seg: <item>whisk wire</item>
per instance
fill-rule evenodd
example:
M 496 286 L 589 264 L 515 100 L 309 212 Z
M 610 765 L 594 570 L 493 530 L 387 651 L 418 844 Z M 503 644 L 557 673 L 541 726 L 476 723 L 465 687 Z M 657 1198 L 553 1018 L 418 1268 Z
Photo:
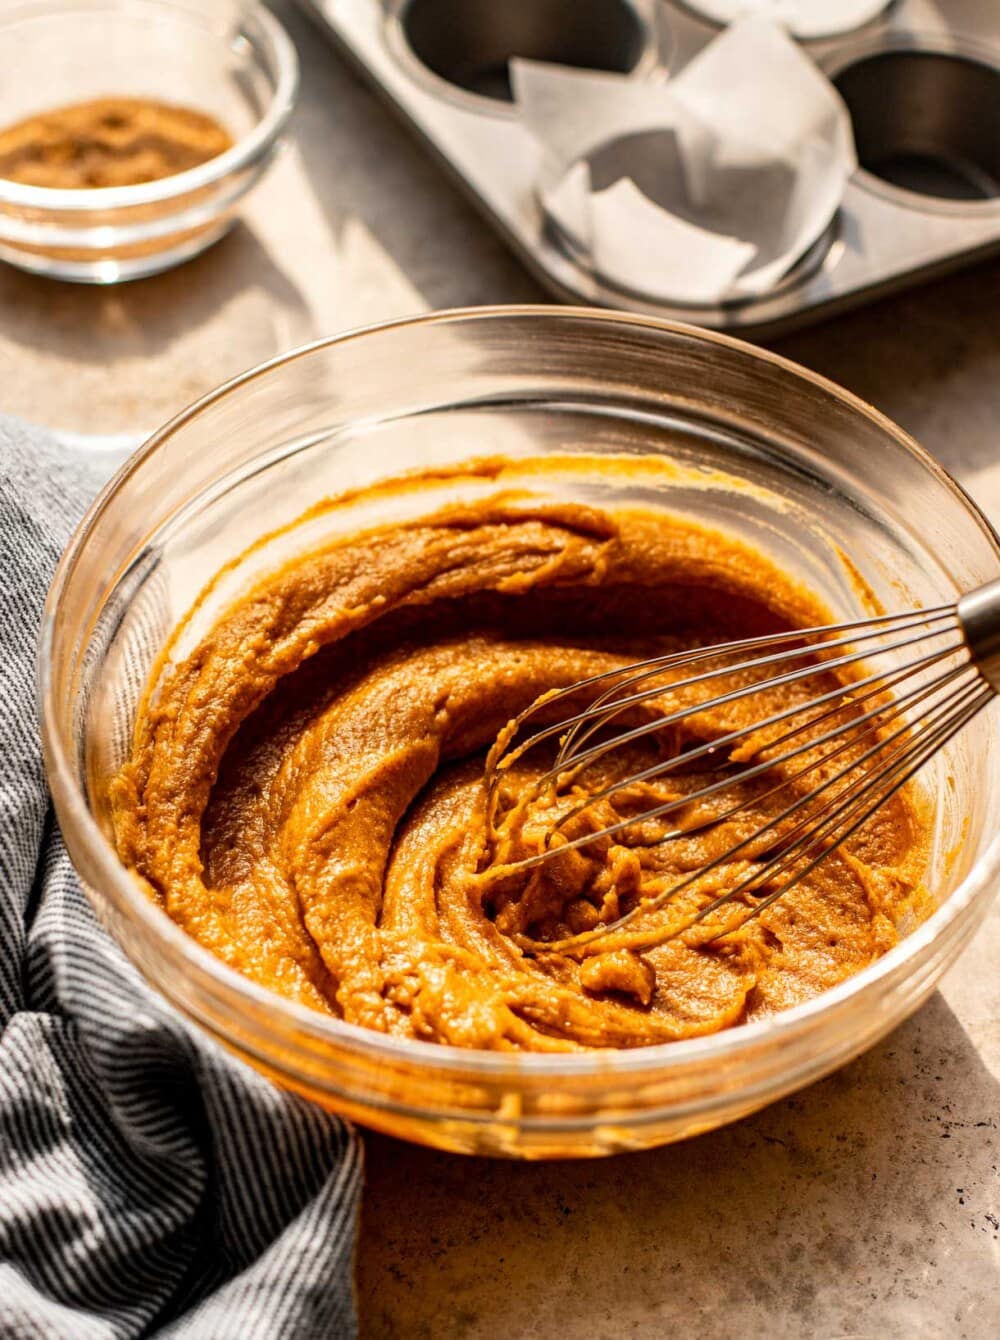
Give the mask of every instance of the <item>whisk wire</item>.
M 630 688 L 673 667 L 669 658 L 656 658 L 630 667 L 626 682 L 610 686 L 585 711 L 561 724 L 570 726 L 556 760 L 555 771 L 572 757 L 577 756 L 583 743 L 622 711 L 660 696 L 666 688 L 674 691 L 710 680 L 785 662 L 886 636 L 886 628 L 882 628 L 858 635 L 848 632 L 845 636 L 815 644 L 808 644 L 732 665 L 723 665 L 701 675 L 650 689 L 617 701 L 613 696 L 624 687 Z M 902 618 L 890 631 L 894 636 L 921 627 L 923 636 L 939 636 L 948 631 L 962 632 L 954 615 L 949 625 L 933 633 L 927 626 L 947 617 L 943 615 L 929 621 Z M 696 659 L 714 659 L 731 652 L 732 648 L 746 649 L 747 643 L 730 643 L 687 654 Z M 908 645 L 904 642 L 889 644 L 853 658 L 857 660 Z M 815 673 L 836 668 L 836 662 L 819 662 L 813 669 Z M 866 625 L 862 625 L 837 625 L 837 631 Z M 778 643 L 785 643 L 792 635 L 778 635 Z M 794 636 L 801 638 L 811 635 L 803 633 Z M 761 639 L 767 645 L 772 645 L 769 639 Z
M 488 832 L 497 839 L 502 775 L 532 748 L 558 737 L 556 759 L 514 803 L 522 811 L 554 786 L 556 795 L 580 784 L 593 764 L 635 742 L 760 694 L 782 693 L 793 685 L 799 698 L 775 711 L 587 792 L 549 822 L 540 851 L 493 868 L 501 876 L 530 871 L 557 857 L 631 830 L 630 849 L 651 848 L 723 825 L 818 773 L 816 784 L 701 865 L 611 922 L 567 938 L 541 942 L 519 937 L 526 952 L 573 952 L 594 946 L 652 947 L 706 921 L 725 907 L 741 904 L 745 915 L 715 932 L 713 940 L 745 924 L 791 890 L 854 834 L 994 697 L 1000 686 L 1000 581 L 962 598 L 958 605 L 770 635 L 652 658 L 593 676 L 543 696 L 513 720 L 488 757 L 486 785 Z M 750 741 L 744 765 L 697 788 L 572 837 L 563 832 L 594 804 L 661 778 L 716 755 L 731 760 L 733 748 Z M 656 913 L 713 873 L 735 864 L 744 868 L 729 888 L 663 926 L 635 930 L 634 923 Z M 523 726 L 541 710 L 590 690 L 597 694 L 588 706 L 515 742 Z M 668 704 L 694 692 L 703 696 L 607 736 L 608 727 L 625 713 L 660 699 Z M 803 702 L 800 691 L 812 679 L 846 671 L 849 677 Z M 924 645 L 925 650 L 883 671 L 866 668 L 879 655 L 901 656 Z M 698 811 L 733 788 L 736 801 L 708 815 Z M 747 681 L 711 698 L 708 687 L 737 675 Z M 747 793 L 746 786 L 778 771 L 775 784 Z M 661 822 L 686 811 L 670 828 Z
M 923 748 L 907 756 L 905 765 L 899 765 L 877 779 L 881 784 L 890 781 L 892 785 L 877 787 L 874 800 L 866 806 L 855 806 L 849 826 L 823 847 L 816 857 L 785 884 L 775 889 L 749 910 L 746 916 L 734 927 L 728 927 L 722 933 L 731 933 L 758 916 L 809 874 L 828 856 L 852 836 L 933 757 L 937 750 L 960 730 L 992 700 L 992 691 L 979 694 L 964 711 L 942 726 L 928 740 Z M 727 892 L 699 911 L 691 920 L 690 925 L 698 924 L 733 899 Z M 774 878 L 774 870 L 768 872 L 768 882 Z M 813 833 L 813 841 L 824 835 Z
M 515 738 L 521 726 L 543 706 L 550 708 L 560 701 L 612 679 L 618 682 L 586 709 L 550 726 L 543 728 L 512 749 L 506 750 L 490 771 L 488 786 L 491 795 L 495 790 L 501 773 L 532 749 L 549 739 L 569 733 L 567 739 L 577 725 L 607 716 L 602 705 L 607 695 L 621 687 L 624 675 L 629 686 L 653 675 L 727 654 L 738 648 L 740 653 L 832 632 L 850 634 L 840 639 L 815 646 L 797 647 L 778 656 L 799 658 L 804 655 L 919 627 L 928 628 L 939 621 L 948 620 L 960 631 L 954 607 L 939 606 L 916 615 L 877 616 L 853 622 L 766 635 L 713 647 L 672 653 L 639 661 L 626 668 L 605 671 L 544 695 L 515 717 L 507 729 L 508 744 Z M 703 675 L 675 682 L 670 688 L 675 691 L 705 680 L 773 663 L 774 659 L 769 656 L 718 668 Z M 634 700 L 638 704 L 662 694 L 663 688 L 657 688 Z M 616 705 L 625 708 L 633 704 L 630 700 Z
M 642 902 L 619 919 L 579 935 L 538 945 L 547 952 L 573 952 L 599 940 L 614 943 L 613 938 L 638 919 L 656 912 L 714 870 L 732 863 L 742 852 L 811 803 L 834 783 L 840 781 L 894 742 L 912 737 L 913 732 L 924 733 L 941 717 L 936 729 L 922 746 L 907 745 L 889 765 L 873 776 L 862 776 L 827 800 L 817 815 L 809 811 L 790 833 L 781 835 L 783 850 L 777 858 L 751 871 L 730 888 L 679 923 L 642 935 L 643 947 L 652 947 L 685 932 L 746 893 L 779 877 L 814 846 L 820 843 L 822 851 L 791 879 L 753 907 L 737 926 L 728 926 L 718 934 L 730 933 L 756 916 L 794 886 L 862 826 L 940 747 L 992 699 L 993 692 L 972 681 L 957 711 L 954 703 L 943 703 L 917 727 L 902 726 L 814 792 L 803 797 L 736 844 L 654 898 Z M 825 842 L 846 812 L 850 826 L 829 842 Z M 878 795 L 866 809 L 862 798 L 874 791 Z
M 735 730 L 714 740 L 657 763 L 628 777 L 617 779 L 587 797 L 554 821 L 554 829 L 560 829 L 593 803 L 609 797 L 627 787 L 657 779 L 683 765 L 687 765 L 791 718 L 803 716 L 803 705 L 796 704 L 759 722 Z M 953 655 L 957 648 L 951 647 L 922 658 L 907 670 L 888 680 L 883 674 L 874 674 L 851 686 L 851 696 L 846 699 L 843 685 L 810 701 L 810 707 L 819 706 L 836 699 L 842 700 L 817 718 L 810 718 L 773 740 L 767 741 L 766 747 L 771 750 L 850 708 L 856 708 L 872 698 L 882 696 L 888 688 L 910 676 L 915 668 L 927 668 Z M 842 725 L 816 738 L 810 738 L 793 750 L 767 759 L 737 774 L 706 787 L 698 794 L 704 798 L 731 785 L 736 781 L 748 781 L 842 735 Z M 888 706 L 881 706 L 857 717 L 851 724 L 856 728 L 888 711 Z M 648 818 L 655 818 L 688 801 L 686 797 L 648 812 Z M 921 685 L 908 695 L 895 699 L 893 705 L 903 706 L 915 695 L 926 696 Z M 870 688 L 870 693 L 854 697 L 854 688 Z M 620 737 L 609 743 L 609 749 L 617 748 L 621 741 Z M 800 776 L 820 765 L 818 760 L 810 767 L 795 776 Z M 587 841 L 604 835 L 610 830 L 602 830 Z M 892 720 L 899 712 L 893 712 L 885 720 Z M 625 820 L 622 826 L 631 825 L 635 820 Z M 571 775 L 571 780 L 579 773 L 577 768 Z M 554 775 L 550 772 L 545 778 L 551 780 Z M 839 750 L 826 757 L 835 757 Z
M 572 760 L 578 768 L 594 761 L 612 751 L 678 724 L 705 710 L 707 701 L 699 700 L 664 716 L 652 719 L 574 755 Z M 501 772 L 531 749 L 577 722 L 585 720 L 601 709 L 592 707 L 558 725 L 542 729 L 511 751 L 494 769 L 488 787 L 487 808 L 490 825 L 494 827 L 497 792 Z M 746 661 L 733 666 L 721 667 L 651 690 L 614 704 L 612 716 L 624 707 L 662 696 L 666 690 L 673 695 L 708 681 L 758 667 L 763 661 Z M 820 674 L 846 668 L 874 654 L 867 651 L 854 651 L 847 655 L 768 678 L 768 689 L 782 688 Z M 762 686 L 758 680 L 711 699 L 712 709 L 731 705 L 759 692 Z M 566 769 L 557 763 L 535 781 L 531 789 L 532 798 L 537 799 L 549 784 Z M 926 639 L 926 632 L 893 643 L 890 647 L 877 648 L 875 654 L 891 650 L 897 652 Z M 955 643 L 944 650 L 945 655 L 959 651 L 963 645 L 960 633 Z M 789 656 L 787 652 L 766 660 L 768 666 Z M 841 685 L 826 697 L 837 696 L 845 692 L 846 686 Z M 790 716 L 802 710 L 801 706 L 787 710 L 783 715 Z M 794 650 L 797 657 L 815 649 L 798 649 Z M 546 699 L 547 705 L 556 699 Z

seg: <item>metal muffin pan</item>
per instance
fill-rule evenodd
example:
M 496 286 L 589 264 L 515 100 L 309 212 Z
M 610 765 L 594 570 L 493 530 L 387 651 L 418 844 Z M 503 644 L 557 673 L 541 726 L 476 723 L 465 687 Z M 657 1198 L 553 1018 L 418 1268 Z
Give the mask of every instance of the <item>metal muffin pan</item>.
M 559 299 L 652 314 L 763 339 L 970 263 L 1000 249 L 1000 3 L 972 0 L 897 0 L 880 17 L 845 37 L 807 43 L 806 48 L 840 90 L 852 114 L 860 161 L 832 227 L 768 296 L 713 306 L 670 305 L 604 282 L 547 224 L 535 195 L 535 148 L 511 106 L 506 62 L 516 55 L 656 79 L 682 67 L 717 31 L 674 0 L 300 0 L 342 51 L 407 122 L 536 277 Z

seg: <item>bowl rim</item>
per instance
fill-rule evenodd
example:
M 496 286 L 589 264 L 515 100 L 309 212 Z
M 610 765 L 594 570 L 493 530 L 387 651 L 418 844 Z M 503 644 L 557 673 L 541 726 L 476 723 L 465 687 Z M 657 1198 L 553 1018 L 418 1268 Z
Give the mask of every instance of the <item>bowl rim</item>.
M 733 337 L 678 321 L 595 308 L 534 303 L 447 309 L 370 324 L 307 343 L 238 374 L 182 410 L 148 438 L 104 486 L 76 528 L 58 564 L 46 598 L 38 647 L 37 700 L 46 772 L 60 822 L 66 817 L 77 829 L 102 878 L 100 890 L 118 914 L 136 920 L 159 951 L 178 955 L 197 980 L 196 985 L 231 1012 L 233 996 L 254 1005 L 254 1039 L 280 1021 L 278 1038 L 286 1067 L 312 1043 L 322 1043 L 372 1062 L 397 1063 L 426 1072 L 472 1072 L 478 1080 L 603 1078 L 624 1079 L 649 1070 L 664 1076 L 710 1060 L 733 1060 L 765 1040 L 778 1041 L 806 1033 L 819 1016 L 829 1015 L 899 971 L 954 923 L 1000 871 L 1000 831 L 996 834 L 961 883 L 938 909 L 881 958 L 826 992 L 759 1021 L 701 1036 L 636 1048 L 557 1053 L 503 1052 L 460 1048 L 386 1035 L 312 1010 L 246 978 L 195 941 L 142 891 L 93 817 L 61 739 L 52 691 L 53 651 L 57 611 L 81 550 L 123 483 L 179 429 L 213 405 L 274 370 L 319 351 L 382 333 L 429 326 L 520 319 L 587 321 L 608 328 L 643 328 L 728 348 L 774 366 L 795 379 L 807 381 L 879 427 L 915 458 L 960 502 L 994 550 L 1000 570 L 1000 536 L 965 489 L 913 438 L 873 406 L 830 380 L 778 354 Z M 219 1039 L 269 1064 L 267 1054 L 191 1007 L 123 950 L 154 989 L 187 1017 Z M 308 1083 L 322 1090 L 324 1078 L 310 1065 Z
M 254 127 L 224 152 L 195 167 L 156 180 L 127 186 L 76 188 L 39 187 L 0 177 L 0 204 L 57 214 L 124 209 L 165 203 L 213 185 L 259 160 L 280 137 L 296 105 L 300 80 L 299 60 L 294 43 L 279 19 L 258 0 L 245 0 L 241 20 L 251 16 L 260 25 L 275 61 L 277 78 L 269 106 Z M 58 17 L 61 7 L 57 0 L 25 0 L 0 19 L 0 31 L 18 22 L 35 9 L 38 17 Z M 137 0 L 138 4 L 161 8 L 177 8 L 168 0 Z M 183 12 L 195 17 L 195 11 L 186 6 Z

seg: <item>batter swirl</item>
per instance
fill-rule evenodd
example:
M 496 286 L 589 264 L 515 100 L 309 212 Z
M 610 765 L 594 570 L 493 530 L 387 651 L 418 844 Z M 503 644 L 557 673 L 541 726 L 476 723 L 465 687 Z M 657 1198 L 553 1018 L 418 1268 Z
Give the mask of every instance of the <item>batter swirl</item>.
M 648 860 L 610 844 L 581 858 L 572 876 L 497 883 L 484 873 L 483 757 L 505 723 L 541 693 L 649 654 L 824 621 L 825 613 L 792 578 L 732 538 L 665 513 L 536 502 L 500 493 L 439 511 L 426 518 L 345 537 L 279 568 L 230 606 L 191 654 L 161 672 L 139 713 L 132 756 L 110 789 L 120 856 L 179 925 L 230 966 L 278 993 L 365 1028 L 462 1047 L 544 1050 L 638 1046 L 718 1031 L 809 998 L 861 969 L 895 943 L 899 919 L 918 900 L 927 852 L 923 817 L 914 795 L 902 791 L 839 852 L 741 933 L 706 945 L 689 935 L 644 953 L 604 953 L 578 962 L 555 954 L 527 957 L 515 938 L 522 930 L 553 939 L 616 918 L 668 858 L 679 870 L 704 861 L 721 836 L 693 837 Z M 700 713 L 689 726 L 698 739 L 720 734 L 739 723 L 738 703 L 716 719 Z M 749 818 L 767 814 L 768 800 L 747 794 Z M 521 781 L 546 764 L 528 758 Z

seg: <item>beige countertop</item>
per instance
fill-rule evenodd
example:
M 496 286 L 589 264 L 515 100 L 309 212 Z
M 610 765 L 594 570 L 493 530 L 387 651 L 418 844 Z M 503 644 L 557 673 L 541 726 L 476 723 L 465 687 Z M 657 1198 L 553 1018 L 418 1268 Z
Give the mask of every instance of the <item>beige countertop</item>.
M 741 1335 L 813 1340 L 994 1340 L 1000 1324 L 1000 904 L 986 927 L 927 1007 L 872 1052 L 831 1078 L 731 1128 L 673 1148 L 590 1163 L 520 1165 L 461 1159 L 370 1136 L 359 1262 L 361 1329 L 367 1340 L 480 1340 L 533 1336 L 543 1340 L 724 1340 Z M 544 300 L 543 294 L 404 133 L 328 50 L 306 21 L 281 2 L 303 58 L 304 88 L 291 146 L 237 229 L 212 252 L 171 275 L 108 291 L 56 285 L 0 268 L 0 409 L 81 433 L 144 432 L 229 375 L 297 343 L 355 325 L 435 307 Z M 1000 522 L 1000 266 L 996 261 L 780 342 L 778 349 L 864 396 L 918 436 Z

